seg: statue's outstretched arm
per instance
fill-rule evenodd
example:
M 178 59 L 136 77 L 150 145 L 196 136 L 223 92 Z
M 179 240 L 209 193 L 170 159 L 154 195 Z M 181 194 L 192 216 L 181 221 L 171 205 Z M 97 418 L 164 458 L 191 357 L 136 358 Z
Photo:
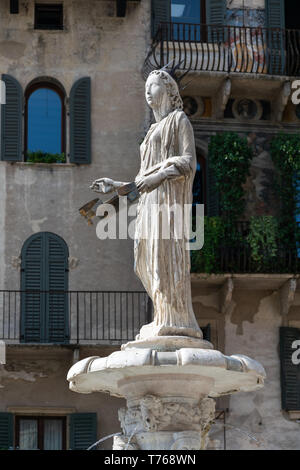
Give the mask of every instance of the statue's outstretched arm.
M 117 181 L 115 181 L 109 178 L 100 178 L 96 180 L 95 180 L 90 187 L 90 189 L 94 190 L 96 192 L 104 194 L 107 194 L 116 190 L 117 189 L 121 186 L 128 183 Z

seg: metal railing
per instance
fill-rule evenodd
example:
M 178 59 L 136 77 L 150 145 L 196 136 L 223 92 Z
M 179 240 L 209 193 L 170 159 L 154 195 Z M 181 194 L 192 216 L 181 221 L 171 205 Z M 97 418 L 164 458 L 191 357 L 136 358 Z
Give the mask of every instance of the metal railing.
M 290 76 L 300 76 L 300 30 L 289 30 L 277 28 L 251 27 L 246 26 L 193 24 L 164 22 L 160 23 L 151 48 L 144 65 L 144 75 L 147 76 L 151 70 L 162 67 L 172 61 L 176 64 L 180 63 L 178 70 L 231 72 L 279 75 Z
M 278 240 L 275 240 L 276 244 L 276 252 L 275 257 L 271 255 L 267 245 L 265 251 L 260 253 L 260 260 L 253 259 L 251 247 L 247 239 L 250 229 L 250 223 L 247 221 L 241 221 L 237 223 L 237 232 L 239 236 L 233 245 L 231 235 L 222 237 L 222 240 L 216 251 L 214 258 L 214 265 L 211 272 L 218 273 L 237 273 L 245 274 L 249 273 L 274 274 L 298 274 L 300 271 L 300 250 L 296 248 L 296 241 L 294 246 L 282 246 Z M 193 252 L 192 253 L 192 272 L 205 272 L 200 259 L 195 260 Z
M 114 343 L 119 344 L 134 339 L 142 325 L 151 321 L 152 315 L 152 303 L 146 292 L 134 291 L 70 291 L 0 290 L 0 339 L 11 343 L 30 343 L 87 344 L 109 344 Z

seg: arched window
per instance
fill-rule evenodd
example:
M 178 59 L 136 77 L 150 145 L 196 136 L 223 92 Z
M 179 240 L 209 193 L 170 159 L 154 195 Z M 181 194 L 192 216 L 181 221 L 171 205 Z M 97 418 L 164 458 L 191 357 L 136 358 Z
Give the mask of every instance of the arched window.
M 30 160 L 33 153 L 38 153 L 41 160 L 45 154 L 55 155 L 65 153 L 65 111 L 64 100 L 65 96 L 63 91 L 59 86 L 54 83 L 46 82 L 37 82 L 27 88 L 25 96 L 26 107 L 25 120 L 25 156 Z
M 48 232 L 41 232 L 31 236 L 23 245 L 21 257 L 22 258 L 21 269 L 21 288 L 22 292 L 21 303 L 22 307 L 21 314 L 21 342 L 54 343 L 64 343 L 68 342 L 69 336 L 68 313 L 68 296 L 66 292 L 68 289 L 68 248 L 64 240 L 56 234 Z

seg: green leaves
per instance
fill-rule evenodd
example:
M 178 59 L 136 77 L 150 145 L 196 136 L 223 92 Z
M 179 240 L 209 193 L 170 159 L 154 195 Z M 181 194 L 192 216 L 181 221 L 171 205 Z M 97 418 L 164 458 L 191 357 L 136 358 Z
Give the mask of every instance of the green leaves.
M 42 151 L 39 150 L 35 152 L 27 152 L 27 156 L 26 160 L 27 162 L 36 163 L 66 163 L 66 158 L 64 153 L 60 153 L 54 154 L 50 153 L 46 153 Z
M 280 216 L 276 217 L 267 215 L 250 217 L 249 225 L 246 221 L 244 229 L 238 222 L 244 219 L 245 203 L 243 186 L 248 175 L 253 151 L 249 147 L 246 139 L 234 133 L 223 133 L 212 137 L 209 146 L 209 160 L 220 196 L 221 217 L 205 217 L 204 234 L 204 247 L 199 251 L 192 252 L 191 258 L 192 264 L 192 272 L 213 273 L 220 273 L 222 268 L 229 272 L 299 272 L 299 257 L 296 249 L 300 247 L 300 135 L 280 134 L 273 139 L 270 146 L 271 155 L 276 171 L 274 177 L 274 190 L 280 203 L 279 208 Z
M 300 134 L 295 134 L 293 135 L 281 133 L 271 141 L 271 154 L 274 164 L 281 174 L 286 174 L 288 175 L 300 171 Z
M 224 237 L 225 233 L 225 228 L 222 219 L 219 217 L 204 217 L 204 245 L 202 249 L 191 252 L 191 272 L 198 272 L 213 273 L 219 272 L 219 247 L 221 242 Z
M 226 133 L 218 134 L 211 137 L 209 148 L 210 163 L 213 169 L 216 180 L 216 185 L 220 193 L 220 203 L 222 216 L 232 223 L 242 216 L 245 207 L 244 192 L 242 185 L 244 184 L 249 173 L 250 164 L 252 157 L 252 151 L 247 142 L 246 138 L 241 138 L 237 133 Z
M 251 256 L 257 267 L 257 271 L 261 271 L 265 266 L 267 270 L 268 264 L 277 256 L 278 246 L 277 242 L 278 236 L 278 222 L 276 218 L 272 216 L 252 216 L 250 219 L 250 230 L 247 238 L 251 251 Z
M 272 140 L 271 145 L 271 155 L 276 171 L 274 190 L 280 203 L 279 232 L 280 243 L 284 246 L 296 249 L 296 243 L 300 241 L 300 224 L 296 222 L 296 217 L 300 215 L 300 203 L 299 199 L 300 181 L 300 134 L 293 135 L 281 133 Z

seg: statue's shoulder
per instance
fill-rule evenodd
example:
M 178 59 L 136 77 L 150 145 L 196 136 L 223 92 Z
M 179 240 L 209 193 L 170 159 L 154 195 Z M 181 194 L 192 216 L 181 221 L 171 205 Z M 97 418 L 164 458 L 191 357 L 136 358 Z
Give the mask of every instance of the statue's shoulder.
M 183 125 L 189 127 L 191 127 L 191 125 L 190 121 L 188 117 L 183 110 L 176 110 L 176 118 L 178 122 L 179 125 Z

